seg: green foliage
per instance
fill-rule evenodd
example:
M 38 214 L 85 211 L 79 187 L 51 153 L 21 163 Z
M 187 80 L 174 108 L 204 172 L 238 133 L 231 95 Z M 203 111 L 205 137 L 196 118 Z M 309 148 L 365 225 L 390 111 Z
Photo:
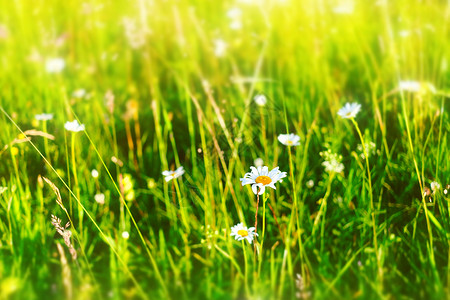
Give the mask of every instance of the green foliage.
M 72 299 L 171 299 L 262 299 L 409 298 L 442 299 L 449 296 L 450 274 L 450 237 L 449 180 L 449 74 L 448 4 L 441 1 L 348 1 L 190 1 L 39 1 L 2 1 L 0 12 L 0 129 L 0 299 L 41 299 L 45 297 Z M 231 227 L 241 222 L 250 228 L 254 223 L 257 199 L 249 186 L 242 187 L 240 180 L 259 156 L 270 169 L 278 166 L 289 175 L 275 189 L 268 188 L 259 202 L 257 236 L 252 245 L 231 238 Z M 358 102 L 363 106 L 354 121 L 340 118 L 336 113 L 347 102 Z M 286 147 L 277 140 L 279 134 L 294 133 L 300 136 L 300 146 Z M 161 172 L 184 166 L 184 175 L 166 182 Z M 344 164 L 342 173 L 325 172 L 324 159 Z M 64 123 L 77 119 L 87 129 L 77 133 L 65 130 Z M 35 114 L 54 113 L 50 121 L 35 120 Z M 59 73 L 57 63 L 50 65 L 53 58 L 62 58 L 66 64 Z M 252 99 L 261 93 L 268 101 L 261 107 Z M 399 89 L 399 81 L 408 81 L 412 91 Z M 52 224 L 52 214 L 61 219 L 57 232 Z M 439 189 L 431 190 L 431 181 L 441 184 Z M 70 245 L 78 252 L 73 260 Z

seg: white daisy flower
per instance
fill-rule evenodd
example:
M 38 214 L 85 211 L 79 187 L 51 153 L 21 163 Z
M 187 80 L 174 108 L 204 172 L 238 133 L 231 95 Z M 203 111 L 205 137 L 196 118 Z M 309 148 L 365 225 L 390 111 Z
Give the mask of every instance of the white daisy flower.
M 405 38 L 411 35 L 411 31 L 409 30 L 400 30 L 398 33 L 399 36 L 403 38 Z
M 130 237 L 129 232 L 125 231 L 123 232 L 122 233 L 122 238 L 127 239 L 129 239 L 129 235 Z
M 258 159 L 257 157 L 254 161 L 254 165 L 257 167 L 259 167 L 263 166 L 264 162 L 263 163 L 263 159 L 258 157 Z
M 256 95 L 253 99 L 258 106 L 265 106 L 267 102 L 267 98 L 266 96 L 262 94 L 257 94 L 259 95 Z
M 99 172 L 95 169 L 94 168 L 91 172 L 92 177 L 94 178 L 98 178 L 99 174 Z
M 255 236 L 259 236 L 258 235 L 255 231 L 254 233 L 255 227 L 251 227 L 249 228 L 245 227 L 242 223 L 240 223 L 230 228 L 232 232 L 231 232 L 230 236 L 234 236 L 236 240 L 240 241 L 244 239 L 248 239 L 247 240 L 251 245 Z
M 398 86 L 400 90 L 404 91 L 415 92 L 419 92 L 421 88 L 421 86 L 420 82 L 416 81 L 408 80 L 404 80 L 406 81 L 400 81 Z
M 430 186 L 434 194 L 437 190 L 441 189 L 440 188 L 440 184 L 438 182 L 434 181 L 432 182 L 431 182 Z
M 361 105 L 358 103 L 347 103 L 338 111 L 338 115 L 342 117 L 342 118 L 346 118 L 348 119 L 356 117 L 361 108 Z
M 77 120 L 75 120 L 71 122 L 66 122 L 64 126 L 66 130 L 74 132 L 84 131 L 85 129 L 85 125 L 83 124 L 79 124 Z
M 300 141 L 300 137 L 297 135 L 292 133 L 290 134 L 280 134 L 278 137 L 279 143 L 280 141 L 283 145 L 290 146 L 299 146 L 300 144 L 299 139 Z
M 100 194 L 96 194 L 94 197 L 95 200 L 98 204 L 103 205 L 105 202 L 105 195 L 102 193 L 98 193 Z
M 182 166 L 173 171 L 169 171 L 167 170 L 161 173 L 163 174 L 161 175 L 165 176 L 165 181 L 168 182 L 173 179 L 182 176 L 185 172 L 183 166 Z
M 214 45 L 214 53 L 216 57 L 221 57 L 225 56 L 228 45 L 224 40 L 220 39 L 216 39 L 213 41 Z
M 53 118 L 54 114 L 50 113 L 49 114 L 45 113 L 41 113 L 43 114 L 37 114 L 35 115 L 35 119 L 39 121 L 44 121 L 51 120 Z
M 435 87 L 432 83 L 428 82 L 423 82 L 408 80 L 404 81 L 400 81 L 399 84 L 398 88 L 402 91 L 407 91 L 407 92 L 424 94 L 429 93 L 435 94 L 437 91 Z
M 275 168 L 269 172 L 267 166 L 260 167 L 256 168 L 252 166 L 250 167 L 252 172 L 244 174 L 244 178 L 240 179 L 242 186 L 249 184 L 252 184 L 252 191 L 256 194 L 260 195 L 264 193 L 266 186 L 276 189 L 275 184 L 283 178 L 287 176 L 287 173 L 279 171 L 279 167 Z
M 65 67 L 65 60 L 61 58 L 51 58 L 46 61 L 45 67 L 47 72 L 50 73 L 60 73 Z
M 75 98 L 84 98 L 82 97 L 86 96 L 86 90 L 84 89 L 79 89 L 75 90 L 72 94 L 72 96 Z

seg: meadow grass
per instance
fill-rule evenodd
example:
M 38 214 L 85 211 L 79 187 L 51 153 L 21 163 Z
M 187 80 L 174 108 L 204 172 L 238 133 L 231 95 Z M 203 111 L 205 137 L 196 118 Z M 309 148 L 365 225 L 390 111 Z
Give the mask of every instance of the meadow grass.
M 203 0 L 131 1 L 0 1 L 0 239 L 0 299 L 295 299 L 450 299 L 449 130 L 449 1 L 299 1 L 287 0 L 207 1 Z M 288 176 L 258 197 L 240 181 L 259 157 L 270 170 L 278 166 Z M 253 242 L 234 240 L 231 228 L 239 223 L 257 229 Z M 361 111 L 352 119 L 341 118 L 337 112 L 348 102 L 361 104 Z M 279 134 L 293 133 L 301 137 L 299 146 L 286 146 L 278 141 Z M 162 172 L 184 166 L 184 174 L 166 181 Z M 78 132 L 68 131 L 66 122 L 77 121 L 85 126 Z M 36 120 L 41 113 L 54 114 L 49 120 Z

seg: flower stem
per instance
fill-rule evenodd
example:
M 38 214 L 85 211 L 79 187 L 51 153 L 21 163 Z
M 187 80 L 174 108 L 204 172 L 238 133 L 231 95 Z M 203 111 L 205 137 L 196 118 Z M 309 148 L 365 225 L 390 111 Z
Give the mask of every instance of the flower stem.
M 265 232 L 265 212 L 266 202 L 269 196 L 265 194 L 263 194 L 263 219 L 262 230 L 262 234 L 260 246 L 260 253 L 258 265 L 258 279 L 260 276 L 261 269 L 262 263 L 263 247 Z
M 75 133 L 71 133 L 71 150 L 72 166 L 72 170 L 74 178 L 74 183 L 75 187 L 74 189 L 76 193 L 77 198 L 80 199 L 80 191 L 78 183 L 77 170 L 77 168 L 75 156 L 75 144 L 76 140 Z M 83 232 L 83 220 L 84 212 L 81 206 L 81 203 L 78 203 L 78 208 L 79 228 L 79 232 L 82 236 Z
M 190 232 L 190 227 L 188 222 L 187 221 L 186 213 L 185 212 L 185 208 L 182 201 L 182 197 L 181 192 L 179 187 L 178 182 L 176 178 L 173 179 L 177 195 L 179 202 L 181 214 L 182 221 L 188 233 Z
M 44 140 L 44 148 L 48 161 L 51 162 L 51 158 L 49 154 L 49 149 L 48 140 L 46 137 Z M 47 122 L 45 119 L 43 122 L 43 131 L 46 133 L 48 133 L 47 126 Z
M 370 207 L 372 220 L 373 234 L 373 240 L 375 252 L 377 263 L 379 279 L 380 284 L 382 284 L 383 273 L 382 269 L 379 255 L 378 250 L 377 233 L 376 228 L 376 224 L 375 211 L 373 199 L 373 193 L 371 175 L 369 163 L 369 159 L 367 151 L 364 140 L 358 125 L 354 118 L 351 118 L 351 122 L 352 121 L 357 131 L 362 144 L 363 151 L 365 158 L 367 172 L 367 176 L 369 187 Z
M 245 239 L 244 239 L 240 242 L 242 242 L 242 246 L 244 255 L 244 260 L 245 268 L 244 277 L 245 290 L 248 298 L 250 297 L 250 293 L 248 285 L 248 264 L 247 259 L 246 246 L 244 242 Z
M 258 187 L 257 194 L 257 202 L 256 206 L 255 219 L 255 232 L 257 232 L 257 219 L 259 204 L 259 189 Z
M 296 189 L 296 184 L 294 172 L 293 158 L 290 145 L 288 146 L 289 162 L 290 170 L 290 174 L 292 185 L 293 196 L 294 200 L 292 212 L 291 217 L 288 228 L 286 238 L 286 249 L 288 252 L 288 256 L 291 261 L 290 241 L 294 220 L 300 221 L 297 217 L 298 211 L 299 210 L 298 197 Z M 299 244 L 299 251 L 301 266 L 301 272 L 304 279 L 305 277 L 304 255 L 303 243 L 302 243 L 300 230 L 298 234 Z M 302 224 L 297 224 L 297 227 L 300 228 Z M 290 272 L 292 277 L 292 266 Z
M 257 201 L 255 215 L 255 232 L 257 232 L 257 220 L 259 204 L 259 192 L 260 190 L 258 186 L 257 191 Z M 255 240 L 254 247 L 254 255 L 256 258 L 256 249 L 257 247 L 256 242 Z

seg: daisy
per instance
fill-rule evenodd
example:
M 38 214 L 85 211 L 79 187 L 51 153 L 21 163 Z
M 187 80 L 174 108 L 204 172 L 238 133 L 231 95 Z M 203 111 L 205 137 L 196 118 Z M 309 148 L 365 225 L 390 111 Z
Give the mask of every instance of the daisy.
M 338 115 L 344 118 L 348 119 L 356 117 L 361 108 L 361 105 L 358 103 L 347 103 L 338 111 Z
M 398 86 L 400 90 L 404 91 L 415 92 L 419 92 L 421 88 L 421 84 L 417 81 L 408 80 L 404 81 L 400 81 Z
M 213 41 L 214 43 L 214 53 L 216 57 L 221 57 L 225 56 L 228 45 L 224 40 L 220 39 L 217 39 Z
M 182 176 L 185 172 L 182 166 L 173 171 L 169 171 L 167 170 L 161 173 L 163 174 L 161 175 L 165 176 L 165 181 L 168 182 L 173 179 Z
M 61 58 L 51 58 L 46 61 L 45 67 L 47 72 L 50 73 L 60 73 L 65 67 L 65 60 Z
M 82 98 L 86 96 L 86 90 L 84 89 L 78 89 L 76 90 L 72 93 L 72 96 L 75 98 Z
M 129 232 L 125 231 L 123 233 L 122 231 L 122 235 L 121 233 L 123 239 L 129 239 L 130 235 L 129 236 Z
M 103 205 L 105 202 L 105 195 L 103 193 L 99 193 L 95 195 L 94 198 L 97 203 L 101 205 Z
M 92 177 L 94 178 L 98 178 L 99 174 L 99 172 L 95 169 L 94 168 L 91 172 Z
M 230 228 L 232 232 L 229 236 L 235 236 L 235 239 L 239 241 L 246 239 L 251 245 L 255 236 L 259 236 L 258 235 L 255 231 L 254 233 L 255 227 L 251 227 L 249 228 L 245 227 L 242 223 L 240 223 Z
M 64 126 L 66 130 L 74 132 L 84 131 L 85 129 L 85 125 L 83 124 L 79 124 L 77 120 L 75 120 L 71 122 L 66 122 Z
M 36 114 L 35 116 L 35 119 L 39 121 L 45 121 L 50 120 L 52 119 L 54 115 L 52 113 L 46 114 L 48 113 L 44 113 L 40 114 Z
M 262 94 L 259 94 L 257 95 L 253 98 L 255 102 L 258 106 L 265 106 L 267 102 L 267 98 L 266 96 Z
M 280 141 L 283 145 L 290 146 L 299 146 L 300 144 L 299 142 L 300 138 L 299 136 L 292 133 L 290 134 L 280 134 L 278 137 L 279 143 Z
M 428 82 L 423 82 L 408 80 L 404 81 L 400 81 L 399 84 L 398 88 L 402 91 L 407 91 L 407 92 L 423 94 L 430 93 L 435 94 L 437 91 L 435 87 L 432 83 Z
M 279 171 L 279 167 L 275 168 L 269 172 L 267 166 L 260 167 L 256 168 L 252 166 L 250 167 L 252 172 L 244 174 L 244 178 L 240 179 L 242 186 L 249 184 L 252 184 L 252 191 L 256 194 L 260 195 L 264 193 L 266 186 L 276 189 L 275 184 L 283 178 L 287 176 L 287 173 Z

